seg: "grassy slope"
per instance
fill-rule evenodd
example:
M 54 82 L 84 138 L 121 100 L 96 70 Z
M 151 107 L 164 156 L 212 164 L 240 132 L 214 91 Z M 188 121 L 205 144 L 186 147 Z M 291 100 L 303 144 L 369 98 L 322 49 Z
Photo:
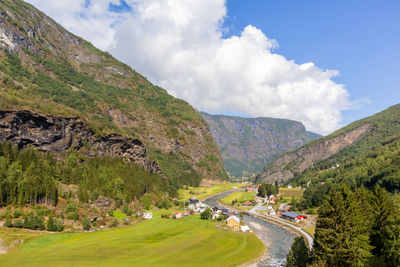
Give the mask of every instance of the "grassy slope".
M 178 191 L 179 199 L 186 199 L 190 198 L 194 196 L 199 200 L 203 200 L 213 195 L 221 193 L 225 191 L 234 190 L 235 185 L 238 188 L 244 185 L 237 183 L 225 183 L 223 184 L 214 184 L 213 186 L 209 187 L 190 187 L 189 185 L 188 189 L 179 189 Z
M 129 227 L 91 233 L 67 233 L 46 235 L 24 243 L 21 247 L 13 250 L 7 254 L 0 257 L 1 264 L 7 266 L 97 266 L 156 265 L 219 266 L 231 266 L 238 265 L 262 255 L 264 247 L 260 240 L 252 234 L 245 234 L 217 229 L 213 222 L 200 220 L 196 215 L 182 220 L 170 220 L 162 219 L 146 221 L 136 226 Z

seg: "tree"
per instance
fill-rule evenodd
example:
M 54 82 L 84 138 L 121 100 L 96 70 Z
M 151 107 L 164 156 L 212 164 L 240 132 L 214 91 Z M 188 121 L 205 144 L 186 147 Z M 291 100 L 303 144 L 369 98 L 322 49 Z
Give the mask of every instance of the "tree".
M 356 199 L 356 194 L 351 191 L 346 185 L 342 185 L 339 189 L 333 190 L 328 199 L 320 208 L 317 223 L 314 242 L 314 248 L 313 253 L 317 262 L 325 262 L 329 266 L 365 266 L 372 255 L 371 252 L 372 247 L 369 243 L 368 218 L 363 213 L 363 205 Z
M 311 263 L 311 257 L 310 252 L 305 242 L 303 237 L 296 237 L 287 257 L 287 267 L 305 267 L 308 265 L 307 264 Z
M 383 243 L 382 254 L 388 266 L 400 266 L 400 195 L 395 195 L 393 203 L 393 210 L 391 215 L 388 221 L 383 229 L 383 238 L 384 242 Z
M 200 218 L 203 219 L 207 220 L 211 218 L 211 212 L 210 208 L 205 209 L 203 212 L 200 213 Z

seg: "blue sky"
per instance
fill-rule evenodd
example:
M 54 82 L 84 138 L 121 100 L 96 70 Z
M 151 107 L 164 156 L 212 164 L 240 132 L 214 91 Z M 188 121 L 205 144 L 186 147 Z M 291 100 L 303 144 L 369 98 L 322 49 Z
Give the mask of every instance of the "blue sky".
M 278 40 L 280 46 L 276 52 L 282 54 L 289 59 L 293 59 L 299 64 L 311 61 L 321 68 L 334 69 L 339 71 L 340 75 L 332 79 L 337 82 L 345 84 L 353 99 L 369 98 L 370 104 L 361 104 L 359 109 L 343 111 L 344 118 L 343 124 L 368 116 L 400 102 L 400 1 L 394 0 L 373 1 L 369 0 L 352 1 L 345 0 L 327 1 L 315 0 L 297 1 L 281 0 L 277 1 L 267 0 L 227 0 L 228 17 L 225 21 L 225 27 L 229 28 L 229 35 L 238 34 L 245 26 L 250 24 L 259 28 L 270 38 Z

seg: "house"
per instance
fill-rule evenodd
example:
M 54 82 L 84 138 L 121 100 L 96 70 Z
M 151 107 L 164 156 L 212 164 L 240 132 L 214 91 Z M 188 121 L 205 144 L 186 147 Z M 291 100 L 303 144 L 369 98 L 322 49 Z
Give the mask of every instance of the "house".
M 254 200 L 258 203 L 265 203 L 266 202 L 266 198 L 258 197 L 260 196 L 255 196 Z
M 190 204 L 195 204 L 199 202 L 199 200 L 195 197 L 193 195 L 193 197 L 189 199 Z
M 222 208 L 221 211 L 222 214 L 225 215 L 228 213 L 228 209 Z
M 281 217 L 284 219 L 296 222 L 296 223 L 303 220 L 307 219 L 307 216 L 298 214 L 299 213 L 293 212 L 286 212 L 282 213 Z
M 237 216 L 233 215 L 230 215 L 227 220 L 226 223 L 229 227 L 231 227 L 236 230 L 239 230 L 240 226 L 240 220 Z
M 240 230 L 243 232 L 251 232 L 250 228 L 248 228 L 250 227 L 246 225 L 242 225 L 241 227 L 240 225 Z
M 289 188 L 293 188 L 291 184 L 290 184 L 286 187 Z
M 146 219 L 152 219 L 153 214 L 151 213 L 153 212 L 144 212 L 143 214 L 143 218 Z
M 173 214 L 174 215 L 176 219 L 178 219 L 182 218 L 182 213 L 178 211 L 174 211 Z
M 190 210 L 194 210 L 195 208 L 195 204 L 189 204 L 187 208 Z
M 213 220 L 217 220 L 220 216 L 220 214 L 216 213 L 212 213 L 211 219 Z

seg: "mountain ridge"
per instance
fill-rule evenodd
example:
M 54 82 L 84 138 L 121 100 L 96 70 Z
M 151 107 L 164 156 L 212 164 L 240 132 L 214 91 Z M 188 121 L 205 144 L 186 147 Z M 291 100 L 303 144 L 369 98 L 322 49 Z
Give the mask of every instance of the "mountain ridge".
M 376 114 L 354 122 L 340 129 L 329 135 L 310 142 L 301 147 L 291 151 L 285 152 L 265 167 L 264 171 L 257 176 L 257 181 L 262 182 L 286 181 L 319 163 L 329 161 L 326 165 L 332 166 L 337 164 L 341 164 L 356 157 L 360 157 L 372 150 L 380 148 L 388 138 L 393 139 L 399 138 L 398 134 L 400 130 L 400 103 L 386 109 Z
M 239 177 L 245 175 L 250 176 L 261 171 L 263 166 L 282 152 L 298 147 L 314 139 L 318 135 L 307 131 L 301 122 L 285 119 L 278 119 L 265 117 L 247 118 L 237 116 L 219 115 L 212 115 L 201 111 L 200 113 L 210 126 L 211 132 L 221 151 L 225 168 L 232 176 Z

